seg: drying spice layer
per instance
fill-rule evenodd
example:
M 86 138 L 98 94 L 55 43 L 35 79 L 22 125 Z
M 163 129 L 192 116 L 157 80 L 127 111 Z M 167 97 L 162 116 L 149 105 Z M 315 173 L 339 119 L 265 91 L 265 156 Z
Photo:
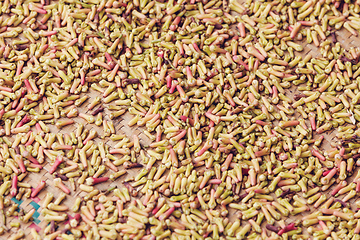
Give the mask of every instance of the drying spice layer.
M 185 0 L 181 1 L 121 0 L 5 0 L 0 2 L 0 231 L 4 239 L 86 239 L 93 240 L 132 239 L 136 240 L 231 239 L 360 239 L 360 202 L 356 201 L 360 191 L 360 104 L 360 49 L 355 46 L 360 27 L 360 1 L 316 0 L 304 1 L 283 0 L 267 1 Z M 354 46 L 345 46 L 338 40 L 342 35 L 355 37 Z M 303 53 L 305 43 L 314 50 Z

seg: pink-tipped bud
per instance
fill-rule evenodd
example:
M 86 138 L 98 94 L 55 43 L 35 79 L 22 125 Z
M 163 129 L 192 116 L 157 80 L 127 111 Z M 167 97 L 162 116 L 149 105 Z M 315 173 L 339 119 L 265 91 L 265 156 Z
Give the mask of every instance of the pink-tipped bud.
M 10 189 L 10 193 L 12 196 L 16 196 L 17 192 L 17 189 L 18 177 L 15 173 L 13 176 L 11 190 Z
M 27 113 L 22 119 L 16 126 L 16 128 L 21 127 L 25 124 L 29 122 L 30 122 L 31 119 Z
M 318 158 L 322 161 L 325 161 L 326 159 L 322 154 L 315 149 L 312 149 L 311 154 L 312 152 L 312 155 Z
M 166 219 L 174 212 L 175 208 L 176 207 L 170 207 L 168 210 L 159 217 L 159 220 L 162 221 Z
M 34 189 L 32 191 L 31 196 L 32 198 L 36 197 L 41 190 L 46 186 L 46 182 L 45 181 L 41 181 L 38 186 Z
M 70 190 L 63 184 L 60 178 L 56 178 L 55 180 L 54 178 L 54 183 L 55 187 L 57 187 L 63 191 L 64 193 L 69 194 L 70 194 Z
M 54 163 L 49 170 L 49 173 L 52 174 L 56 171 L 57 167 L 63 162 L 63 160 L 62 156 L 58 156 L 55 161 Z
M 183 115 L 179 118 L 183 121 L 186 122 L 188 120 L 189 123 L 192 127 L 194 124 L 194 120 L 186 116 L 183 116 Z
M 91 186 L 94 185 L 105 182 L 109 180 L 109 177 L 99 177 L 97 178 L 91 177 L 86 179 L 87 184 Z

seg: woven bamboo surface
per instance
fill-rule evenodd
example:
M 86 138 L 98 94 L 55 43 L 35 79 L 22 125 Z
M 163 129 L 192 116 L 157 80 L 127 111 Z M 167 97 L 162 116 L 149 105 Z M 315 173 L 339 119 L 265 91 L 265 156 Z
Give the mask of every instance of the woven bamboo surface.
M 46 186 L 35 199 L 27 199 L 23 198 L 18 202 L 12 198 L 12 201 L 19 203 L 19 208 L 27 212 L 33 208 L 37 209 L 33 220 L 25 224 L 16 217 L 7 217 L 7 227 L 12 222 L 21 222 L 20 228 L 25 232 L 25 239 L 32 239 L 30 233 L 32 227 L 41 233 L 48 224 L 40 213 L 43 208 L 42 204 L 45 197 L 48 192 L 54 193 L 54 200 L 60 195 L 61 191 L 53 185 L 54 176 L 48 173 L 51 165 L 47 162 L 39 173 L 29 173 L 22 182 L 31 184 L 34 189 L 41 181 L 46 181 Z M 134 134 L 139 136 L 141 144 L 146 145 L 151 142 L 147 136 L 143 132 L 143 128 L 136 125 L 132 127 L 127 126 L 133 116 L 127 113 L 116 119 L 110 120 L 109 115 L 109 110 L 105 109 L 103 118 L 113 122 L 116 130 L 116 134 L 125 134 L 130 140 Z M 69 133 L 76 130 L 76 123 L 83 123 L 86 129 L 90 130 L 95 129 L 100 137 L 104 134 L 102 126 L 99 127 L 94 124 L 89 124 L 82 118 L 74 117 L 75 124 L 65 127 L 60 130 L 54 126 L 48 125 L 52 133 Z M 337 39 L 345 49 L 360 46 L 360 38 L 352 35 L 345 29 L 337 32 Z M 123 187 L 122 183 L 124 179 L 135 175 L 142 169 L 130 169 L 126 175 L 121 177 L 113 182 L 109 181 L 105 183 L 96 185 L 96 189 L 105 190 L 113 186 Z M 319 50 L 314 44 L 307 44 L 305 38 L 301 41 L 295 41 L 305 47 L 301 53 L 295 53 L 303 56 L 310 54 L 314 57 L 321 57 Z M 87 194 L 79 189 L 76 182 L 77 189 L 71 192 L 62 203 L 71 208 L 77 196 L 83 197 Z M 78 108 L 79 112 L 88 113 L 87 106 L 100 93 L 91 89 L 86 95 L 90 97 L 82 106 Z M 323 134 L 325 138 L 321 148 L 327 148 L 334 139 L 335 131 Z M 0 239 L 6 239 L 20 229 L 12 227 L 9 232 L 1 236 Z M 290 216 L 285 222 L 291 222 L 295 219 L 299 219 L 304 214 L 300 214 L 295 216 Z M 115 144 L 107 136 L 103 142 L 111 147 Z M 292 88 L 287 90 L 290 96 L 296 93 L 296 89 Z M 352 205 L 358 198 L 354 198 L 348 202 Z M 71 188 L 69 182 L 63 182 L 70 190 Z M 95 143 L 102 141 L 100 138 L 95 138 Z M 112 173 L 110 169 L 104 176 L 108 176 Z M 69 219 L 73 218 L 71 217 L 72 212 L 69 212 Z M 122 170 L 123 166 L 117 167 Z M 50 159 L 45 158 L 45 162 Z M 232 217 L 236 217 L 235 213 Z M 81 96 L 85 95 L 82 92 Z M 351 207 L 354 209 L 357 207 Z

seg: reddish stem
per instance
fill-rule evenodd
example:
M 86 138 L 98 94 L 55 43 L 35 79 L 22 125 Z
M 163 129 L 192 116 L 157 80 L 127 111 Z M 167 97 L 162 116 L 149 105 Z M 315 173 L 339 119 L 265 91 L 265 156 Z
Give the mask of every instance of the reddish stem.
M 0 86 L 0 90 L 2 91 L 6 91 L 7 92 L 12 93 L 13 91 L 11 88 L 3 86 Z
M 240 56 L 233 56 L 233 61 L 243 66 L 244 66 L 245 70 L 249 71 L 247 70 L 249 70 L 249 66 L 238 57 Z
M 37 161 L 38 160 L 34 158 L 29 152 L 25 151 L 22 153 L 22 156 L 26 158 L 31 162 L 40 166 L 41 167 L 40 163 Z
M 308 116 L 309 118 L 312 129 L 312 130 L 316 130 L 316 124 L 315 113 L 311 112 L 310 112 Z
M 63 160 L 62 156 L 58 156 L 55 161 L 54 163 L 49 170 L 49 173 L 52 174 L 56 171 L 57 167 L 63 162 Z
M 190 125 L 193 126 L 194 124 L 194 120 L 186 116 L 183 116 L 183 115 L 179 118 L 183 121 L 186 122 L 186 120 L 188 120 Z
M 93 185 L 94 185 L 104 182 L 108 181 L 109 177 L 99 177 L 97 178 L 91 177 L 87 179 L 87 183 L 92 186 Z
M 261 120 L 256 120 L 255 123 L 259 125 L 264 126 L 268 125 L 270 124 Z
M 36 123 L 35 126 L 36 129 L 38 133 L 44 132 L 43 131 L 39 123 Z
M 205 153 L 208 149 L 212 147 L 212 145 L 210 145 L 206 142 L 202 148 L 202 150 L 201 148 L 197 154 L 199 156 L 200 156 Z
M 1 119 L 5 112 L 5 109 L 1 109 L 0 112 L 0 119 Z
M 170 208 L 164 213 L 159 217 L 160 222 L 161 221 L 166 219 L 174 212 L 175 208 L 176 207 L 172 207 Z
M 345 149 L 346 148 L 342 147 L 339 152 L 340 156 L 342 156 L 342 158 L 345 154 Z
M 17 155 L 19 156 L 15 158 L 16 162 L 18 165 L 22 173 L 25 173 L 26 171 L 26 169 L 24 163 L 22 159 L 22 156 L 21 155 Z
M 10 193 L 12 196 L 16 196 L 17 192 L 17 189 L 18 177 L 15 173 L 13 176 L 12 182 L 12 186 L 10 192 Z
M 168 28 L 172 31 L 175 31 L 177 29 L 179 22 L 180 24 L 181 18 L 180 16 L 176 16 L 174 20 L 170 26 L 170 28 Z
M 332 170 L 326 170 L 328 171 L 324 171 L 322 175 L 325 176 L 327 176 L 330 172 Z
M 215 125 L 214 121 L 210 120 L 208 127 L 210 128 L 215 126 Z
M 26 80 L 25 78 L 24 83 L 26 88 L 29 94 L 30 93 L 34 93 L 34 91 L 31 86 L 27 78 Z
M 296 228 L 294 223 L 290 223 L 290 224 L 284 227 L 283 229 L 279 230 L 278 235 L 282 235 L 282 234 L 287 232 L 290 231 L 298 229 Z
M 318 158 L 322 161 L 325 161 L 326 159 L 322 154 L 315 149 L 312 149 L 311 154 L 312 152 L 312 155 Z
M 172 81 L 172 84 L 169 90 L 170 95 L 171 94 L 174 93 L 175 90 L 178 82 L 176 81 Z
M 16 126 L 16 128 L 20 127 L 29 122 L 30 122 L 31 119 L 30 118 L 28 114 L 26 114 L 22 119 Z
M 85 83 L 85 73 L 83 69 L 82 69 L 79 71 L 80 73 L 81 85 L 84 85 Z
M 207 182 L 210 184 L 221 184 L 222 182 L 222 180 L 220 179 L 211 179 Z
M 360 180 L 357 180 L 356 183 L 356 190 L 355 188 L 356 192 L 360 192 Z
M 32 198 L 36 197 L 41 190 L 46 186 L 46 182 L 45 181 L 41 181 L 39 185 L 34 189 L 32 191 L 31 196 Z

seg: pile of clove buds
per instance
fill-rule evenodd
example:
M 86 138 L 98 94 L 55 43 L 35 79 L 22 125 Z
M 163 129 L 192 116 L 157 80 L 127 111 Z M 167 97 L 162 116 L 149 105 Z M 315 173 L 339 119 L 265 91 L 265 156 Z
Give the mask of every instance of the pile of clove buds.
M 355 47 L 360 28 L 360 0 L 177 0 L 2 0 L 0 7 L 0 234 L 14 240 L 29 237 L 36 240 L 115 239 L 153 240 L 288 239 L 360 239 L 360 201 L 356 201 L 360 190 L 360 48 Z M 27 200 L 39 197 L 41 230 L 29 227 L 37 210 L 26 210 L 14 200 Z M 118 128 L 122 125 L 135 131 L 129 135 Z M 349 38 L 350 44 L 339 43 L 340 39 Z M 304 55 L 304 45 L 313 49 Z M 37 179 L 37 185 L 32 185 L 28 179 Z

